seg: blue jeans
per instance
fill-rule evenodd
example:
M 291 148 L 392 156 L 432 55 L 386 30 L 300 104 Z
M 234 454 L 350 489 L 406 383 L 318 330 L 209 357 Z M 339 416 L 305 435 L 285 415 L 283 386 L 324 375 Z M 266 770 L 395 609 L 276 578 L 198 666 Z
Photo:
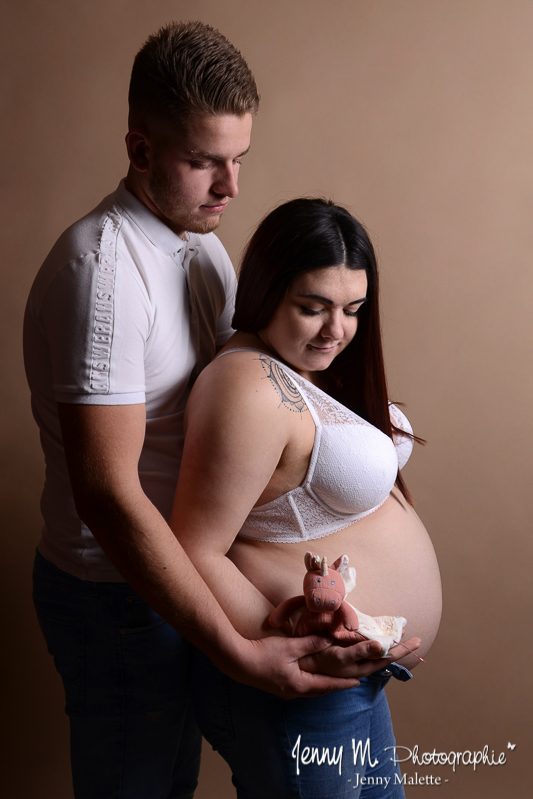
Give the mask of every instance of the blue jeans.
M 129 585 L 122 583 L 100 583 L 81 580 L 58 569 L 37 553 L 34 568 L 34 601 L 41 628 L 65 688 L 66 712 L 70 718 L 72 771 L 76 799 L 191 799 L 196 788 L 200 759 L 201 738 L 190 707 L 190 645 L 137 595 Z
M 194 650 L 192 675 L 193 702 L 196 718 L 204 736 L 229 764 L 239 799 L 359 799 L 400 799 L 404 794 L 399 768 L 391 759 L 393 752 L 386 749 L 395 745 L 390 715 L 384 689 L 391 673 L 377 673 L 361 680 L 360 687 L 330 693 L 318 698 L 285 700 L 233 681 L 220 672 L 199 650 Z M 403 680 L 410 673 L 397 669 L 394 674 Z

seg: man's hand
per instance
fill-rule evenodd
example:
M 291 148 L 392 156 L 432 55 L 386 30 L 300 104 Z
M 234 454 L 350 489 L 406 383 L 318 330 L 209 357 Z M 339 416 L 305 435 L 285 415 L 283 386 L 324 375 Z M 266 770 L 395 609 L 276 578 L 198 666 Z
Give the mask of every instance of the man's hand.
M 364 641 L 348 647 L 331 644 L 323 649 L 308 654 L 300 659 L 299 666 L 305 672 L 325 674 L 340 678 L 355 678 L 359 679 L 387 667 L 392 662 L 406 657 L 409 653 L 417 650 L 421 644 L 421 638 L 412 638 L 391 648 L 387 657 L 380 657 L 381 647 L 377 641 Z
M 342 690 L 359 686 L 361 678 L 388 666 L 394 660 L 405 657 L 406 649 L 402 644 L 393 647 L 386 658 L 380 657 L 381 647 L 377 641 L 365 641 L 346 647 L 335 645 L 330 638 L 318 635 L 311 635 L 301 638 L 290 638 L 274 636 L 252 641 L 241 639 L 242 646 L 237 659 L 234 652 L 231 659 L 216 660 L 216 665 L 233 679 L 277 695 L 284 699 L 319 696 L 334 690 Z M 412 652 L 421 645 L 420 639 L 412 638 L 404 643 Z
M 238 658 L 233 650 L 232 658 L 212 658 L 217 666 L 233 679 L 276 695 L 284 699 L 319 696 L 334 690 L 348 689 L 359 685 L 359 680 L 352 676 L 333 676 L 323 673 L 314 673 L 301 667 L 302 660 L 317 657 L 331 647 L 331 639 L 316 634 L 300 638 L 290 638 L 278 636 L 272 636 L 257 640 L 241 639 Z

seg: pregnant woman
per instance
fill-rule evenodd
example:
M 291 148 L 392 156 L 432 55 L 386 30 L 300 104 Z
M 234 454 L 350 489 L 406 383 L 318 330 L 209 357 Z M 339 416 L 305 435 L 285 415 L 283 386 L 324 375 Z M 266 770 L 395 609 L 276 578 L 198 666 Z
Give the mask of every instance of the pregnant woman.
M 432 544 L 414 509 L 399 469 L 409 456 L 413 439 L 407 420 L 388 400 L 381 344 L 376 257 L 365 229 L 344 209 L 324 200 L 300 199 L 281 205 L 265 218 L 250 241 L 243 259 L 233 324 L 237 332 L 214 361 L 200 374 L 188 402 L 186 441 L 172 521 L 177 536 L 238 631 L 250 639 L 289 633 L 287 626 L 274 630 L 267 621 L 273 609 L 286 599 L 302 593 L 305 551 L 311 550 L 331 564 L 345 553 L 357 571 L 357 583 L 349 601 L 366 615 L 406 617 L 405 646 L 393 646 L 390 655 L 397 661 L 362 679 L 358 687 L 310 699 L 284 700 L 230 680 L 199 651 L 193 666 L 194 707 L 203 734 L 230 764 L 239 799 L 271 799 L 275 797 L 402 797 L 403 789 L 393 750 L 394 740 L 384 687 L 391 676 L 405 681 L 419 654 L 425 655 L 437 632 L 441 608 L 439 572 Z

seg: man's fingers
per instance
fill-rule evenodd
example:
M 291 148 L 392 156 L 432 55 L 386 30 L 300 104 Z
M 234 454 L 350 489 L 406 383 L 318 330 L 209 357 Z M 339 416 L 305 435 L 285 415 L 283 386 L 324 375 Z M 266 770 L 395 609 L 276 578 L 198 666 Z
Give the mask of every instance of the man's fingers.
M 421 638 L 411 638 L 404 642 L 401 642 L 389 650 L 389 655 L 393 660 L 402 658 L 410 653 L 414 653 L 421 645 Z
M 352 677 L 360 679 L 388 666 L 392 661 L 405 657 L 410 651 L 414 652 L 420 645 L 421 641 L 417 638 L 412 638 L 403 643 L 393 647 L 386 658 L 380 656 L 381 648 L 377 641 L 366 641 L 347 647 L 333 645 L 300 658 L 299 665 L 302 670 L 313 673 L 341 677 Z
M 376 641 L 366 640 L 350 646 L 335 646 L 335 651 L 337 654 L 335 658 L 347 664 L 355 662 L 366 658 L 379 657 L 381 650 L 381 645 Z M 332 638 L 320 635 L 309 635 L 304 637 L 291 639 L 294 645 L 297 659 L 300 659 L 300 665 L 302 665 L 302 659 L 307 656 L 328 650 L 336 644 Z
M 299 663 L 301 669 L 314 674 L 318 673 L 336 675 L 344 668 L 353 666 L 356 662 L 373 658 L 379 658 L 381 648 L 378 642 L 372 641 L 364 641 L 348 647 L 337 646 L 326 640 L 326 645 L 316 649 L 309 649 L 308 654 L 300 656 Z M 317 636 L 309 636 L 309 638 L 317 638 Z M 303 641 L 308 639 L 300 639 Z
M 327 649 L 332 645 L 333 641 L 331 638 L 319 635 L 308 635 L 304 637 L 289 639 L 292 646 L 291 648 L 295 659 L 299 660 L 306 656 L 321 652 Z
M 253 654 L 253 660 L 258 667 L 255 679 L 250 679 L 251 673 L 249 668 L 244 674 L 231 671 L 229 676 L 258 688 L 272 692 L 284 699 L 319 696 L 334 690 L 345 690 L 359 685 L 359 680 L 352 674 L 331 676 L 323 672 L 311 673 L 301 670 L 299 656 L 311 657 L 327 650 L 331 644 L 330 639 L 317 635 L 313 635 L 303 638 L 290 639 L 281 637 L 271 637 L 248 642 Z M 268 675 L 267 663 L 272 666 Z
M 366 640 L 347 647 L 335 645 L 330 638 L 319 635 L 310 635 L 300 638 L 270 637 L 248 643 L 254 653 L 254 661 L 259 665 L 255 679 L 250 679 L 250 669 L 244 674 L 230 674 L 233 678 L 271 692 L 285 699 L 319 696 L 334 690 L 345 690 L 360 685 L 360 679 L 388 666 L 395 658 L 399 659 L 420 646 L 420 639 L 411 639 L 391 649 L 388 658 L 380 657 L 381 647 L 377 641 Z M 271 663 L 271 675 L 265 679 L 267 661 Z
M 332 652 L 339 662 L 346 666 L 352 663 L 356 663 L 362 660 L 373 660 L 375 664 L 380 663 L 384 665 L 398 659 L 405 657 L 409 652 L 413 652 L 421 646 L 421 639 L 417 638 L 412 638 L 400 643 L 390 649 L 386 657 L 381 657 L 381 647 L 379 642 L 371 640 L 347 647 L 340 648 L 345 651 L 337 651 L 339 648 L 335 648 L 335 653 Z
M 360 686 L 360 681 L 355 678 L 330 677 L 325 675 L 304 673 L 302 676 L 303 680 L 302 685 L 302 692 L 301 696 L 309 697 L 320 696 L 335 690 L 344 690 Z

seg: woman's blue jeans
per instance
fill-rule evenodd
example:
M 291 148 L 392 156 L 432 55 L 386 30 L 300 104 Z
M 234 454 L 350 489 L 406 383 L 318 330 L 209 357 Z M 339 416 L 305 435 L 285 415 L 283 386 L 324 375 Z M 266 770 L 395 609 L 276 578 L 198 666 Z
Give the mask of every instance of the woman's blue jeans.
M 238 799 L 354 799 L 376 797 L 380 799 L 400 799 L 404 794 L 399 768 L 392 760 L 395 743 L 390 715 L 384 688 L 391 674 L 380 672 L 363 679 L 359 687 L 310 699 L 283 700 L 270 694 L 238 683 L 225 676 L 198 650 L 194 650 L 192 671 L 194 712 L 203 735 L 228 763 L 232 770 Z M 400 680 L 411 677 L 402 667 L 397 667 Z
M 40 624 L 57 669 L 63 680 L 66 698 L 66 711 L 70 719 L 72 772 L 76 799 L 191 799 L 196 786 L 200 759 L 201 737 L 191 712 L 189 698 L 190 645 L 125 583 L 100 583 L 81 580 L 58 569 L 37 553 L 34 568 L 34 601 Z

